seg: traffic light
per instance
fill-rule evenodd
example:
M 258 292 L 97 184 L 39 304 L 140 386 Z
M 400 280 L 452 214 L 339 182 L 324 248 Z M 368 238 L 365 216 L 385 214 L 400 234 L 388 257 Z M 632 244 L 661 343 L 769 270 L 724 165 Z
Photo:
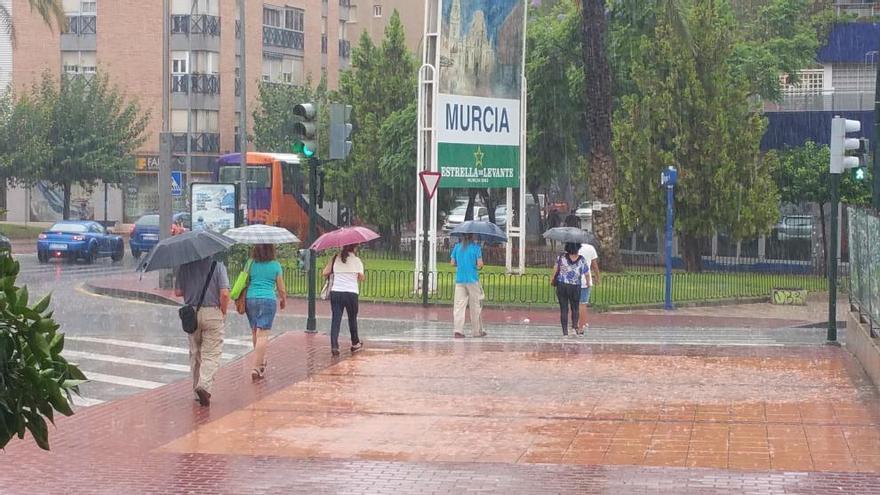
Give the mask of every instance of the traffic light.
M 350 153 L 352 148 L 351 135 L 353 128 L 351 123 L 352 109 L 351 105 L 336 103 L 330 105 L 330 160 L 344 160 Z
M 859 150 L 862 145 L 861 139 L 855 138 L 848 138 L 846 134 L 861 131 L 861 124 L 859 121 L 846 119 L 841 117 L 834 117 L 832 120 L 830 150 L 830 173 L 835 174 L 841 174 L 845 169 L 858 168 L 861 160 L 858 156 L 849 156 L 847 152 Z
M 308 270 L 311 253 L 310 249 L 300 249 L 298 252 L 297 262 L 297 266 L 299 270 L 304 271 Z
M 868 161 L 869 140 L 866 138 L 861 138 L 859 148 L 855 151 L 860 161 L 859 165 L 853 169 L 853 174 L 852 176 L 854 180 L 859 181 L 865 180 L 867 175 L 866 169 Z
M 317 152 L 317 132 L 318 128 L 317 121 L 317 108 L 315 104 L 311 103 L 302 103 L 295 106 L 293 111 L 294 115 L 300 118 L 300 121 L 294 124 L 294 131 L 295 139 L 292 148 L 293 154 L 298 154 L 306 158 L 311 158 L 315 156 Z

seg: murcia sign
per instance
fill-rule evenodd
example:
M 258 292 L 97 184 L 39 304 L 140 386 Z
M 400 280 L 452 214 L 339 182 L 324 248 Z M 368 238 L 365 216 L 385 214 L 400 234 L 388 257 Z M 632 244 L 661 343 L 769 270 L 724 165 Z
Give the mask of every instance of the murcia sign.
M 521 84 L 524 0 L 449 0 L 443 2 L 443 36 L 440 53 L 440 81 L 436 109 L 438 167 L 443 177 L 440 188 L 519 188 L 521 141 Z

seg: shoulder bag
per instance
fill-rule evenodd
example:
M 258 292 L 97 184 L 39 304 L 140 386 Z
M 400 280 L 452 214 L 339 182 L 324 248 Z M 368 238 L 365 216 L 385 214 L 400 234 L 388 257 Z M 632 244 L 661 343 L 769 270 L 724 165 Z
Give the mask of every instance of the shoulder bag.
M 195 308 L 191 305 L 188 304 L 183 306 L 179 309 L 179 315 L 181 322 L 183 331 L 188 334 L 194 333 L 198 327 L 197 313 L 201 309 L 207 289 L 210 284 L 217 263 L 215 260 L 212 264 L 206 280 Z
M 556 262 L 556 268 L 552 277 L 550 281 L 550 285 L 553 287 L 556 287 L 558 283 L 558 276 L 560 271 L 561 263 L 561 256 L 558 256 Z
M 235 302 L 236 310 L 238 314 L 246 314 L 246 298 L 250 277 L 250 271 L 253 259 L 249 259 L 246 264 L 244 269 L 238 276 L 233 288 L 233 293 L 238 287 L 238 296 L 234 298 Z
M 336 259 L 336 256 L 334 256 L 331 262 L 331 270 L 330 274 L 326 277 L 325 282 L 321 290 L 320 295 L 321 299 L 324 300 L 328 299 L 333 285 L 334 277 L 334 267 Z

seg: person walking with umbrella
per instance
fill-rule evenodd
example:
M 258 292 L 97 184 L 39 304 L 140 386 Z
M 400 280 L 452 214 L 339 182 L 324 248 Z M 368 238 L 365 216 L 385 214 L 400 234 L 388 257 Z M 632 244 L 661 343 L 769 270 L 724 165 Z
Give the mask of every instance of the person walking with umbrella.
M 556 286 L 556 291 L 560 309 L 560 318 L 563 336 L 568 336 L 568 313 L 570 309 L 572 326 L 577 332 L 579 317 L 579 306 L 581 291 L 581 279 L 589 273 L 589 266 L 584 257 L 579 254 L 580 244 L 569 242 L 564 245 L 564 253 L 558 256 L 555 265 L 553 276 L 553 281 Z
M 352 244 L 343 247 L 340 254 L 333 257 L 323 270 L 322 274 L 328 281 L 331 310 L 331 352 L 333 356 L 340 356 L 338 339 L 342 320 L 343 312 L 347 313 L 349 331 L 351 339 L 351 353 L 356 353 L 364 347 L 359 337 L 357 317 L 359 308 L 359 284 L 365 280 L 364 267 L 363 263 L 357 255 L 358 244 Z
M 265 377 L 267 364 L 266 355 L 269 332 L 272 328 L 278 307 L 283 310 L 286 306 L 286 291 L 281 264 L 276 260 L 275 244 L 295 243 L 300 242 L 298 238 L 287 230 L 279 227 L 255 224 L 226 231 L 226 236 L 240 243 L 253 245 L 250 259 L 233 288 L 232 297 L 237 300 L 238 312 L 242 311 L 241 306 L 242 296 L 244 300 L 244 311 L 247 317 L 252 334 L 252 341 L 254 348 L 254 364 L 251 375 L 255 382 Z
M 219 367 L 225 329 L 225 319 L 229 303 L 229 282 L 226 268 L 222 262 L 214 260 L 214 256 L 230 248 L 235 242 L 222 235 L 205 231 L 185 233 L 165 239 L 155 246 L 139 264 L 137 270 L 145 272 L 162 269 L 177 269 L 175 281 L 175 295 L 184 299 L 185 306 L 179 309 L 183 330 L 188 334 L 190 351 L 190 366 L 192 374 L 194 393 L 202 406 L 209 406 L 214 375 Z
M 378 234 L 364 227 L 349 227 L 335 230 L 322 235 L 312 244 L 311 249 L 317 251 L 342 247 L 341 253 L 333 257 L 323 270 L 322 274 L 326 281 L 321 293 L 322 298 L 329 298 L 331 305 L 331 353 L 335 357 L 340 355 L 338 339 L 343 312 L 347 313 L 351 340 L 351 352 L 355 353 L 364 348 L 358 334 L 359 284 L 365 280 L 364 265 L 357 255 L 358 245 L 380 238 Z
M 252 372 L 252 379 L 256 381 L 264 378 L 267 364 L 266 359 L 266 351 L 269 332 L 272 328 L 278 306 L 283 310 L 286 306 L 286 292 L 281 264 L 276 260 L 275 246 L 271 244 L 256 244 L 252 250 L 251 263 L 248 275 L 248 286 L 246 290 L 246 313 L 252 333 L 252 340 L 254 347 L 254 366 Z
M 472 336 L 477 337 L 483 337 L 487 335 L 482 326 L 481 315 L 483 292 L 479 279 L 479 271 L 484 266 L 481 247 L 476 241 L 476 239 L 493 242 L 506 242 L 507 238 L 506 233 L 493 223 L 482 221 L 466 221 L 451 231 L 450 235 L 460 238 L 460 242 L 455 245 L 450 255 L 451 263 L 456 269 L 453 318 L 454 322 L 454 338 L 464 338 L 465 311 L 469 308 L 472 328 Z

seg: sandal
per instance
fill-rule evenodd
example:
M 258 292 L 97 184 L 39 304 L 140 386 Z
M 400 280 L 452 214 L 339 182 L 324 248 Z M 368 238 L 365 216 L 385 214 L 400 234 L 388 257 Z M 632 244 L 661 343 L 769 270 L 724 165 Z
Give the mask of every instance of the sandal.
M 363 349 L 363 345 L 362 341 L 352 345 L 350 349 L 351 353 L 355 353 Z
M 454 338 L 465 338 L 465 336 L 464 334 L 459 332 L 455 332 L 454 334 Z
M 252 380 L 255 381 L 259 380 L 264 378 L 266 369 L 266 363 L 263 364 L 263 365 L 259 367 L 252 370 Z

